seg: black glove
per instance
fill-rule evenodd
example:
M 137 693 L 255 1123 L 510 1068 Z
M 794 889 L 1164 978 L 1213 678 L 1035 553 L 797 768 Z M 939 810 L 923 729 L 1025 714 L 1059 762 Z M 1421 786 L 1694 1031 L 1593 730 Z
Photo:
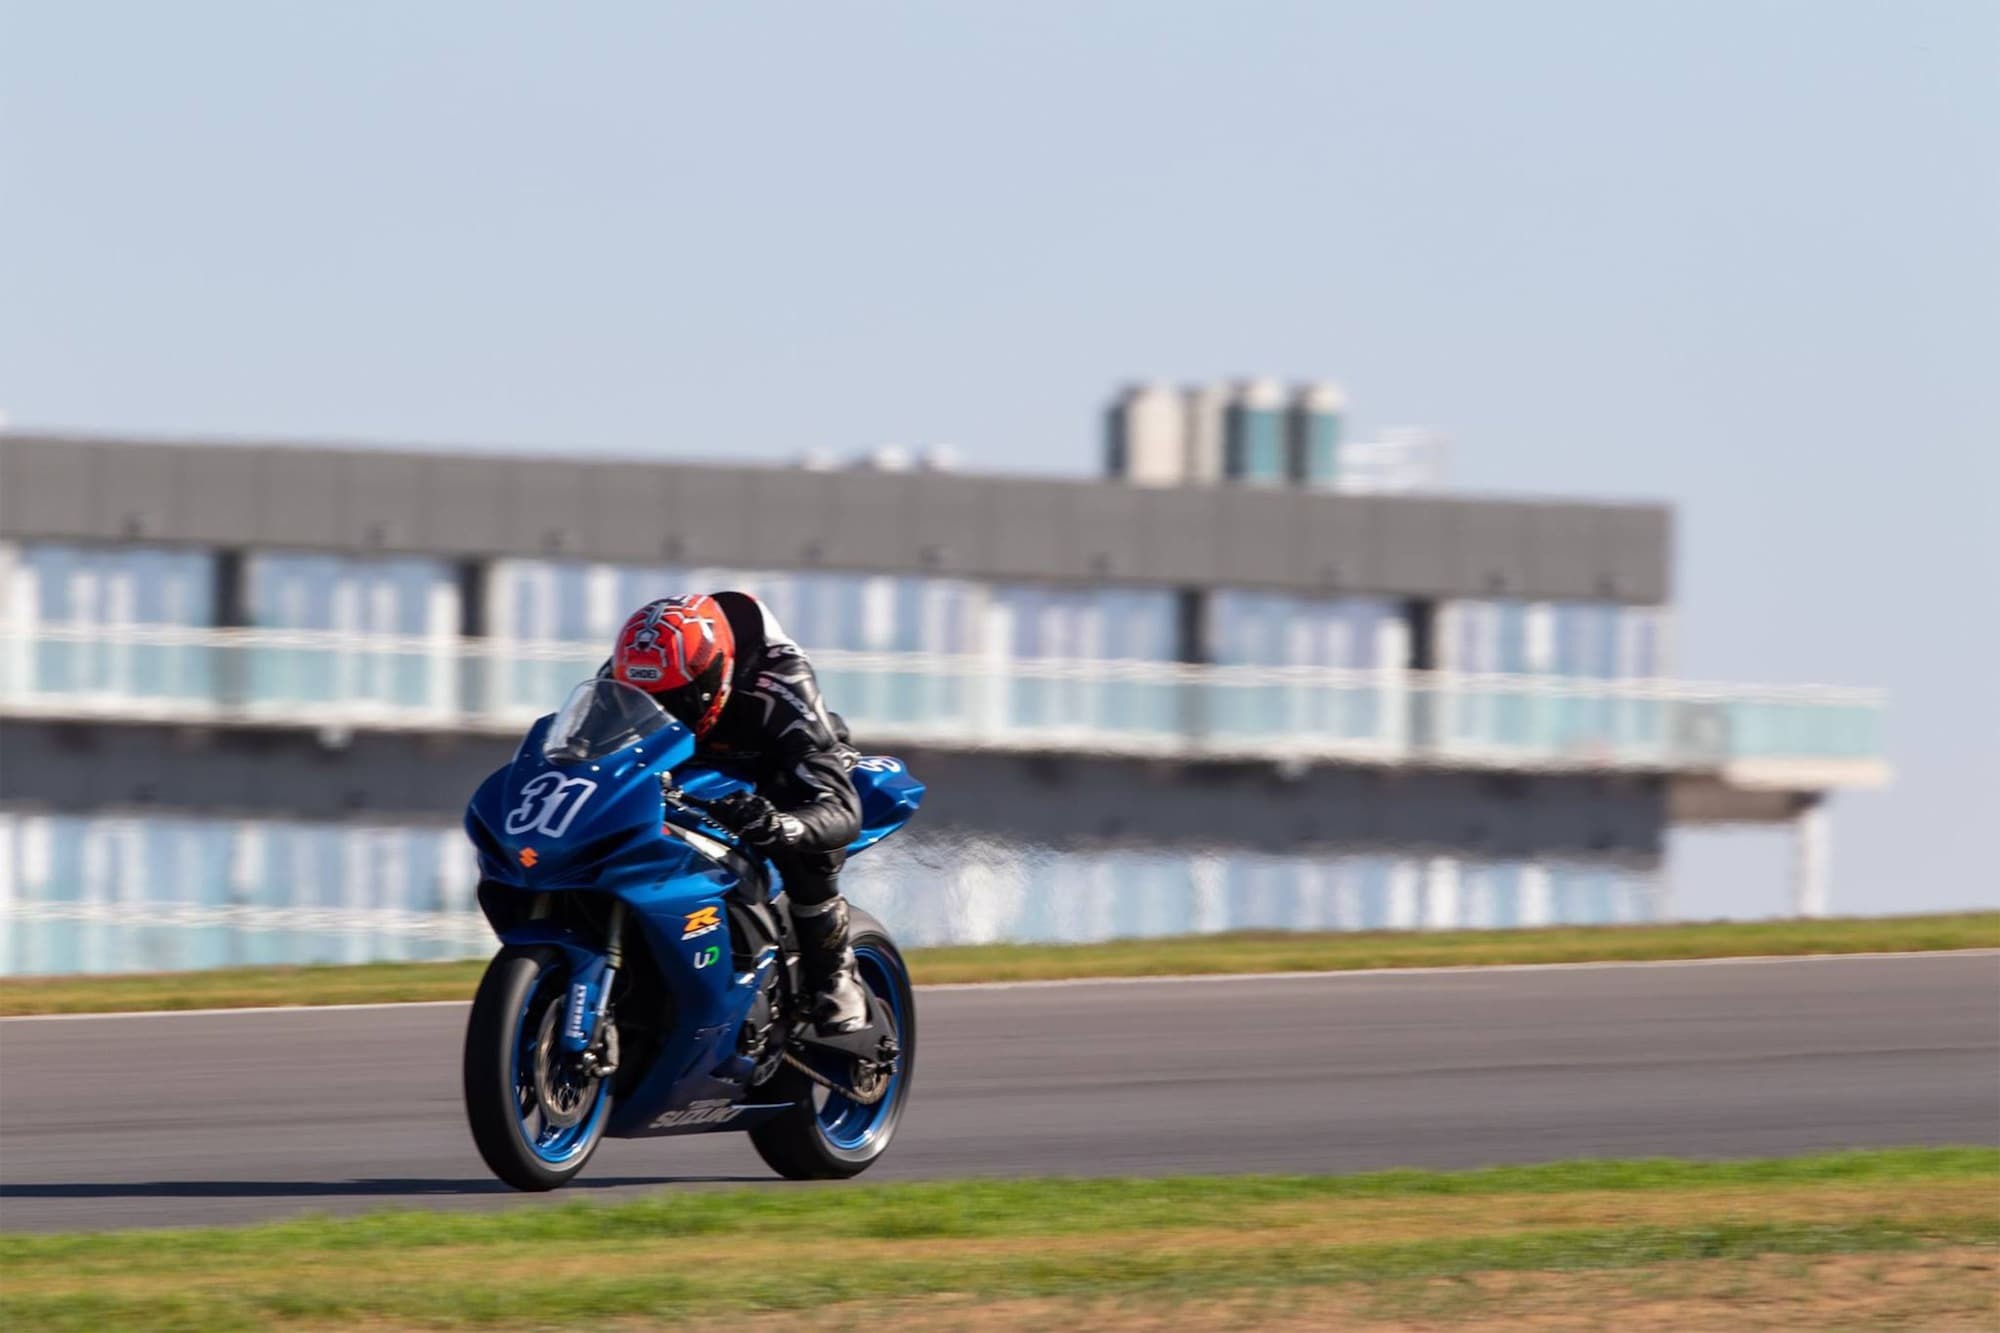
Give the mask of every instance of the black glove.
M 710 805 L 706 812 L 715 822 L 734 832 L 748 844 L 759 847 L 790 844 L 797 841 L 804 831 L 803 825 L 794 817 L 777 811 L 769 800 L 753 791 L 745 790 L 733 793 Z

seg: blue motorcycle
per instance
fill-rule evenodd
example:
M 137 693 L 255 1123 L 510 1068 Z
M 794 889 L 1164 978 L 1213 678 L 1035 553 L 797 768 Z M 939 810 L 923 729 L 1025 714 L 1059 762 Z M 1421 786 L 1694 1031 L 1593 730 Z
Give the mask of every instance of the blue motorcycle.
M 861 911 L 852 912 L 852 943 L 871 1018 L 860 1032 L 823 1036 L 811 1022 L 787 899 L 777 870 L 708 815 L 715 801 L 750 784 L 721 765 L 694 762 L 693 735 L 639 689 L 599 678 L 577 686 L 560 712 L 536 721 L 511 762 L 479 787 L 464 821 L 480 859 L 479 906 L 502 942 L 474 998 L 464 1049 L 463 1087 L 470 1130 L 484 1160 L 500 1179 L 522 1190 L 551 1190 L 577 1175 L 602 1139 L 745 1130 L 768 1165 L 793 1179 L 844 1178 L 862 1172 L 888 1148 L 907 1100 L 917 1037 L 914 997 L 904 959 L 883 925 Z M 872 846 L 911 819 L 925 790 L 896 758 L 867 755 L 852 768 L 864 819 L 850 854 Z

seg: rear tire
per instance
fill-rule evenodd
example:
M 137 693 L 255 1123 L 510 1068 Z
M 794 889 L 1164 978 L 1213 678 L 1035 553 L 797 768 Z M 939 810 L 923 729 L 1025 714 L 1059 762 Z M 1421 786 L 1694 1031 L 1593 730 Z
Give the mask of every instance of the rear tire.
M 792 1106 L 748 1132 L 761 1158 L 781 1176 L 797 1180 L 850 1178 L 865 1170 L 887 1150 L 906 1102 L 913 1073 L 916 1033 L 914 996 L 906 966 L 892 938 L 874 917 L 853 909 L 850 922 L 850 938 L 862 984 L 886 1003 L 896 1027 L 900 1062 L 881 1101 L 868 1108 L 824 1092 L 795 1068 L 783 1065 L 768 1086 L 771 1100 L 790 1099 Z
M 582 1086 L 579 1117 L 570 1125 L 549 1125 L 537 1107 L 533 1066 L 536 1037 L 548 1005 L 562 1006 L 569 968 L 565 954 L 551 947 L 505 947 L 497 954 L 484 975 L 473 1002 L 463 1054 L 463 1085 L 468 1124 L 482 1158 L 499 1179 L 519 1190 L 546 1191 L 566 1183 L 580 1171 L 601 1141 L 610 1106 L 609 1088 L 599 1079 Z

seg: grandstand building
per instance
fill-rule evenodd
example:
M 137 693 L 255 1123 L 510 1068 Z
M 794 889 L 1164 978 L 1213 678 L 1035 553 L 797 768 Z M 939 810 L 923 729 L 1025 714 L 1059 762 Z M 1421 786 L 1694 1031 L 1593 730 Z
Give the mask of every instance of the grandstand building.
M 670 591 L 742 587 L 763 597 L 820 664 L 825 692 L 865 748 L 904 755 L 932 793 L 913 832 L 854 862 L 850 889 L 911 941 L 1084 938 L 1256 927 L 1383 928 L 1657 919 L 1672 914 L 1661 873 L 1666 831 L 1679 822 L 1741 821 L 1789 827 L 1799 846 L 1792 910 L 1826 909 L 1825 800 L 1834 789 L 1884 782 L 1879 698 L 1869 692 L 1683 683 L 1672 669 L 1672 517 L 1665 506 L 1345 492 L 1328 477 L 1339 446 L 1338 394 L 1258 385 L 1186 398 L 1196 425 L 1168 445 L 1184 396 L 1143 397 L 1129 436 L 1114 410 L 1111 457 L 1132 470 L 1103 480 L 1028 479 L 930 470 L 814 469 L 0 434 L 0 970 L 33 972 L 456 955 L 484 949 L 458 811 L 527 725 L 595 667 L 627 610 Z

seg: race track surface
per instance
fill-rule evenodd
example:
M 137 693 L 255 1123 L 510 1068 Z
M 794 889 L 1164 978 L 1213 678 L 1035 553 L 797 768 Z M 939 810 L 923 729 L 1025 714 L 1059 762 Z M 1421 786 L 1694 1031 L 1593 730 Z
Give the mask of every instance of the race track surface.
M 984 1175 L 1344 1172 L 1400 1165 L 1454 1167 L 1587 1156 L 1758 1156 L 1866 1145 L 2000 1142 L 2000 958 L 1988 953 L 1919 957 L 924 990 L 913 1100 L 896 1146 L 867 1179 Z M 457 1080 L 463 1006 L 0 1021 L 0 1227 L 19 1230 L 200 1224 L 387 1207 L 535 1205 L 488 1179 L 464 1128 Z M 563 1197 L 615 1198 L 662 1185 L 773 1180 L 739 1134 L 607 1143 Z

